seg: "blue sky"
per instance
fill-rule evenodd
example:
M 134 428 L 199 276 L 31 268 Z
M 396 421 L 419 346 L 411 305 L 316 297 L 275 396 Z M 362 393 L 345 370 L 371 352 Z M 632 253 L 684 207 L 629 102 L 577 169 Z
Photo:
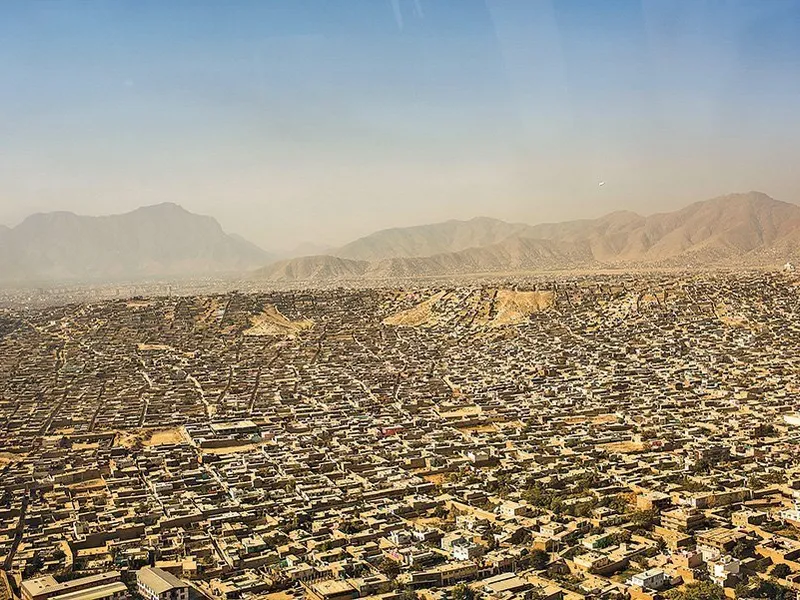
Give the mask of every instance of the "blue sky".
M 273 250 L 302 242 L 339 243 L 379 228 L 482 215 L 532 222 L 596 216 L 619 208 L 651 213 L 727 192 L 759 189 L 786 201 L 800 202 L 800 17 L 800 1 L 544 0 L 30 0 L 0 3 L 0 221 L 12 226 L 30 212 L 56 210 L 103 215 L 167 200 L 217 217 L 225 227 Z

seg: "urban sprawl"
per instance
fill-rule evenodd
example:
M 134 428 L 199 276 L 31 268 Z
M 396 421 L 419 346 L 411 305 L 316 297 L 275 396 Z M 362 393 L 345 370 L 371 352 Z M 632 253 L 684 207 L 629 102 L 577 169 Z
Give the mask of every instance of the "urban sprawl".
M 800 581 L 800 281 L 789 269 L 779 273 L 590 275 L 492 284 L 460 283 L 365 289 L 297 290 L 105 299 L 53 307 L 6 302 L 0 323 L 0 598 L 29 600 L 211 599 L 550 600 L 590 598 L 794 598 Z

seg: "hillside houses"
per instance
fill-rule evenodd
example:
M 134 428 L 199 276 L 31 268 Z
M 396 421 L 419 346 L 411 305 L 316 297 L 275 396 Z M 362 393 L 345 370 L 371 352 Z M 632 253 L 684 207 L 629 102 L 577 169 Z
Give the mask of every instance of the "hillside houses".
M 513 284 L 558 290 L 555 308 L 528 314 L 523 323 L 501 326 L 478 323 L 494 288 L 478 285 L 442 288 L 293 291 L 146 298 L 15 310 L 0 343 L 0 547 L 4 568 L 16 583 L 49 576 L 57 581 L 115 571 L 131 587 L 135 572 L 150 566 L 192 583 L 196 592 L 219 598 L 259 598 L 283 590 L 313 598 L 385 598 L 405 592 L 433 594 L 463 581 L 489 597 L 524 600 L 534 589 L 548 597 L 655 595 L 696 580 L 710 579 L 730 590 L 751 584 L 779 563 L 790 568 L 781 585 L 793 587 L 800 534 L 796 518 L 800 430 L 784 417 L 799 410 L 797 290 L 783 274 L 691 275 L 582 276 Z M 439 320 L 422 326 L 385 325 L 384 320 L 435 293 L 447 296 Z M 288 323 L 313 322 L 313 326 L 243 335 L 273 305 Z M 658 296 L 659 302 L 631 302 L 641 294 Z

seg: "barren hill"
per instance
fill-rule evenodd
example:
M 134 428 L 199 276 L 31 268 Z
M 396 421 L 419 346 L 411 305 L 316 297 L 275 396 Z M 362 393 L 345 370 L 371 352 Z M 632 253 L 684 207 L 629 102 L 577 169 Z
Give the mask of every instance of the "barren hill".
M 467 221 L 451 220 L 446 222 L 419 226 L 382 230 L 354 241 L 330 253 L 343 258 L 372 261 L 391 258 L 425 257 L 495 244 L 516 235 L 523 234 L 529 229 L 529 225 L 510 223 L 485 217 L 479 217 Z
M 309 256 L 279 261 L 255 271 L 254 278 L 272 281 L 297 281 L 351 279 L 362 276 L 370 264 L 364 261 L 355 261 L 332 256 L 320 255 L 322 256 Z
M 469 221 L 454 221 L 426 226 L 381 231 L 346 245 L 337 252 L 369 257 L 369 261 L 336 263 L 337 267 L 309 269 L 300 262 L 290 261 L 262 272 L 267 278 L 312 280 L 329 277 L 328 272 L 333 272 L 337 278 L 364 277 L 373 279 L 426 277 L 486 273 L 505 273 L 604 267 L 655 267 L 668 266 L 701 267 L 751 265 L 778 265 L 800 258 L 800 207 L 773 199 L 762 192 L 729 195 L 695 203 L 677 211 L 644 216 L 625 211 L 612 213 L 601 218 L 529 226 L 482 218 Z M 344 260 L 336 257 L 312 257 L 319 264 Z M 443 247 L 450 250 L 432 252 Z
M 451 325 L 459 321 L 468 322 L 472 327 L 515 325 L 527 322 L 532 314 L 552 309 L 556 301 L 556 294 L 553 290 L 531 291 L 521 291 L 506 289 L 486 289 L 466 292 L 450 291 L 439 291 L 420 301 L 413 292 L 406 298 L 400 298 L 400 302 L 409 300 L 415 303 L 411 306 L 402 309 L 387 316 L 382 322 L 386 325 L 404 327 L 434 327 L 440 325 Z
M 243 331 L 243 335 L 254 336 L 276 336 L 293 335 L 303 330 L 313 327 L 313 321 L 309 320 L 304 320 L 292 321 L 280 312 L 276 306 L 268 304 L 260 314 L 250 317 L 250 321 L 251 327 Z
M 0 280 L 11 281 L 61 280 L 99 280 L 206 274 L 237 271 L 253 268 L 269 259 L 268 255 L 252 244 L 238 237 L 226 234 L 214 218 L 190 213 L 176 204 L 167 203 L 138 209 L 125 214 L 98 217 L 80 216 L 66 211 L 31 215 L 16 227 L 0 234 Z
M 757 191 L 743 194 L 733 194 L 695 203 L 677 211 L 642 217 L 633 213 L 614 213 L 596 220 L 534 226 L 531 230 L 532 235 L 539 238 L 571 242 L 581 241 L 589 244 L 596 259 L 600 261 L 641 263 L 646 262 L 693 260 L 717 262 L 728 259 L 746 259 L 749 253 L 761 251 L 787 241 L 800 239 L 800 206 L 778 201 Z

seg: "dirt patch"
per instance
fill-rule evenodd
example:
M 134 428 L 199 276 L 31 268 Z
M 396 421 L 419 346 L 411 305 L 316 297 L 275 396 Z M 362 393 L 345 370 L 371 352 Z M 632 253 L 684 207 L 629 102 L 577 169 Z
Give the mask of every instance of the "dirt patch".
M 243 332 L 245 336 L 277 336 L 292 335 L 313 327 L 314 321 L 306 319 L 307 320 L 292 321 L 283 315 L 275 306 L 270 304 L 266 306 L 260 314 L 250 318 L 251 327 Z
M 601 444 L 597 447 L 610 452 L 615 452 L 624 454 L 633 453 L 639 453 L 645 451 L 647 447 L 645 443 L 629 441 L 625 441 L 623 442 L 616 442 Z
M 473 294 L 459 302 L 454 301 L 445 291 L 439 292 L 410 308 L 401 311 L 384 319 L 383 324 L 388 325 L 410 327 L 428 327 L 461 320 L 475 326 L 505 326 L 526 323 L 531 314 L 550 309 L 555 303 L 555 291 L 518 291 L 506 289 L 500 289 L 488 295 Z
M 517 291 L 502 289 L 497 292 L 495 300 L 495 316 L 490 320 L 489 325 L 515 325 L 525 323 L 532 314 L 544 311 L 552 307 L 555 303 L 555 291 Z
M 727 305 L 722 303 L 716 305 L 715 312 L 720 322 L 729 327 L 733 327 L 746 328 L 751 324 L 747 317 L 739 313 L 737 313 Z
M 437 320 L 435 315 L 433 309 L 437 302 L 445 296 L 446 292 L 442 291 L 424 301 L 409 309 L 404 310 L 384 319 L 383 324 L 388 325 L 410 327 L 431 326 L 436 324 Z
M 492 424 L 486 424 L 482 425 L 463 427 L 457 427 L 458 430 L 464 433 L 473 433 L 496 432 L 497 428 Z
M 116 432 L 116 436 L 114 441 L 114 445 L 130 448 L 145 446 L 156 446 L 189 443 L 183 427 L 174 427 L 176 428 L 160 429 L 122 430 Z
M 444 482 L 445 478 L 445 474 L 440 473 L 436 474 L 422 475 L 423 479 L 436 485 L 440 485 Z
M 149 438 L 144 441 L 144 446 L 153 446 L 170 445 L 186 443 L 187 441 L 183 428 L 179 427 L 154 431 Z
M 592 417 L 591 422 L 596 425 L 604 424 L 615 423 L 619 420 L 617 416 L 613 414 L 602 414 L 604 415 L 599 415 Z
M 127 302 L 126 303 L 126 308 L 146 308 L 153 305 L 153 301 L 137 300 L 132 300 Z
M 84 481 L 77 483 L 68 485 L 67 487 L 74 491 L 79 491 L 97 489 L 101 489 L 107 487 L 105 482 L 102 478 L 93 479 Z
M 174 351 L 173 347 L 165 344 L 145 343 L 139 343 L 136 348 L 140 351 Z
M 85 450 L 96 449 L 100 447 L 100 444 L 97 442 L 77 442 L 72 444 L 71 448 L 74 450 Z
M 6 466 L 11 463 L 21 462 L 25 459 L 25 455 L 20 455 L 8 452 L 0 452 L 0 467 Z

